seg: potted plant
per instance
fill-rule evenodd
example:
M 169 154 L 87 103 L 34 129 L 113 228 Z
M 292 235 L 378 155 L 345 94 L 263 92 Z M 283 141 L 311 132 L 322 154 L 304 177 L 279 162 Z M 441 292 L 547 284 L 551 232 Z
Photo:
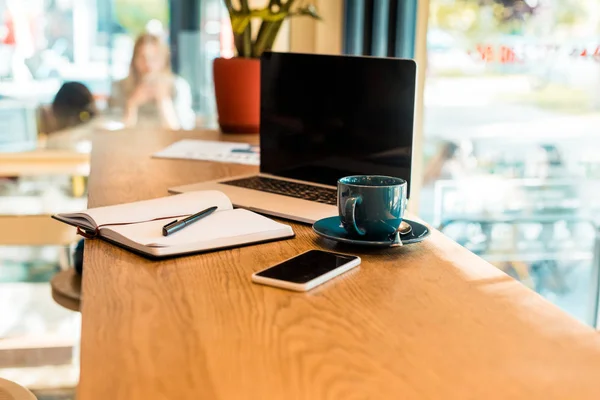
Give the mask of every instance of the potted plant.
M 234 6 L 233 0 L 224 0 L 230 16 L 237 56 L 231 59 L 219 58 L 215 59 L 213 67 L 216 100 L 221 130 L 228 133 L 258 133 L 259 129 L 260 109 L 260 58 L 263 52 L 271 49 L 283 22 L 286 18 L 297 15 L 304 15 L 320 19 L 313 4 L 305 4 L 303 0 L 268 0 L 264 8 L 254 9 L 249 6 L 249 0 L 238 0 L 238 7 Z M 260 20 L 260 26 L 257 32 L 253 36 L 252 21 L 256 19 Z

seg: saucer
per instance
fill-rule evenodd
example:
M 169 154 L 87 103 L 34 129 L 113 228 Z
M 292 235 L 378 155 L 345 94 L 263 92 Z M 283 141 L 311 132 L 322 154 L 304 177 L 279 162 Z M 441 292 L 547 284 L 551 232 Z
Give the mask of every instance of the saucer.
M 430 230 L 424 225 L 420 223 L 406 219 L 403 220 L 403 224 L 400 229 L 404 233 L 400 233 L 400 237 L 401 243 L 398 242 L 398 236 L 396 239 L 387 241 L 375 241 L 360 239 L 348 233 L 343 227 L 339 216 L 321 219 L 313 224 L 313 229 L 318 235 L 334 241 L 356 245 L 376 247 L 392 247 L 411 244 L 421 242 L 430 234 Z M 407 228 L 404 222 L 408 224 L 410 229 Z

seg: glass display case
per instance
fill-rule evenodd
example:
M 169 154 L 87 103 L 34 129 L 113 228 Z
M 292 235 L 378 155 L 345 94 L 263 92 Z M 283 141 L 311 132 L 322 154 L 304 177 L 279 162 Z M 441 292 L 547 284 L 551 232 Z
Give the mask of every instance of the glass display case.
M 501 179 L 480 178 L 460 181 L 437 181 L 435 191 L 435 224 L 446 234 L 467 248 L 533 289 L 581 320 L 593 326 L 597 325 L 599 287 L 598 282 L 600 267 L 600 232 L 597 219 L 600 203 L 594 195 L 594 188 L 600 187 L 600 180 L 568 179 L 551 180 L 531 179 Z

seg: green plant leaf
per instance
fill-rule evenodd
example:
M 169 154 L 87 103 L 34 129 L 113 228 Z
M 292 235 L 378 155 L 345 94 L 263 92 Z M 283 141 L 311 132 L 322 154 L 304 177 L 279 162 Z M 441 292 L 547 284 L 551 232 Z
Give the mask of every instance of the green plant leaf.
M 261 26 L 257 39 L 253 47 L 253 57 L 259 58 L 265 50 L 269 50 L 271 49 L 276 38 L 283 21 L 270 22 L 264 21 Z
M 237 14 L 231 16 L 231 23 L 234 34 L 239 34 L 237 35 L 243 34 L 246 29 L 246 28 L 250 22 L 250 17 L 247 15 L 237 15 Z
M 230 16 L 231 18 L 232 29 L 235 34 L 242 34 L 250 22 L 252 18 L 258 18 L 264 21 L 272 22 L 283 21 L 289 14 L 289 12 L 285 11 L 274 13 L 271 12 L 267 9 L 260 9 L 256 10 L 252 10 L 248 13 L 241 13 L 237 12 Z
M 318 14 L 318 10 L 317 9 L 314 5 L 310 4 L 311 5 L 304 6 L 297 9 L 292 15 L 310 16 L 311 17 L 318 20 L 322 20 L 322 17 Z
M 284 20 L 289 14 L 287 11 L 281 11 L 273 13 L 267 8 L 259 9 L 251 10 L 250 15 L 251 18 L 259 18 L 265 21 L 269 21 L 271 22 Z

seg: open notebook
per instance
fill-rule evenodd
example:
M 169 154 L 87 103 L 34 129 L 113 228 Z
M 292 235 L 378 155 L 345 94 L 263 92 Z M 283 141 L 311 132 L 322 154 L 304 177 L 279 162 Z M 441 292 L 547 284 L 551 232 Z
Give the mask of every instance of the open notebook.
M 226 195 L 217 191 L 198 191 L 132 203 L 90 209 L 85 212 L 53 215 L 53 218 L 84 230 L 89 233 L 97 232 L 99 237 L 113 243 L 152 258 L 175 256 L 286 238 L 293 237 L 294 233 L 291 227 L 244 209 L 233 209 L 232 203 Z M 215 212 L 175 233 L 166 237 L 162 235 L 162 227 L 173 220 L 184 218 L 212 206 L 219 206 Z

